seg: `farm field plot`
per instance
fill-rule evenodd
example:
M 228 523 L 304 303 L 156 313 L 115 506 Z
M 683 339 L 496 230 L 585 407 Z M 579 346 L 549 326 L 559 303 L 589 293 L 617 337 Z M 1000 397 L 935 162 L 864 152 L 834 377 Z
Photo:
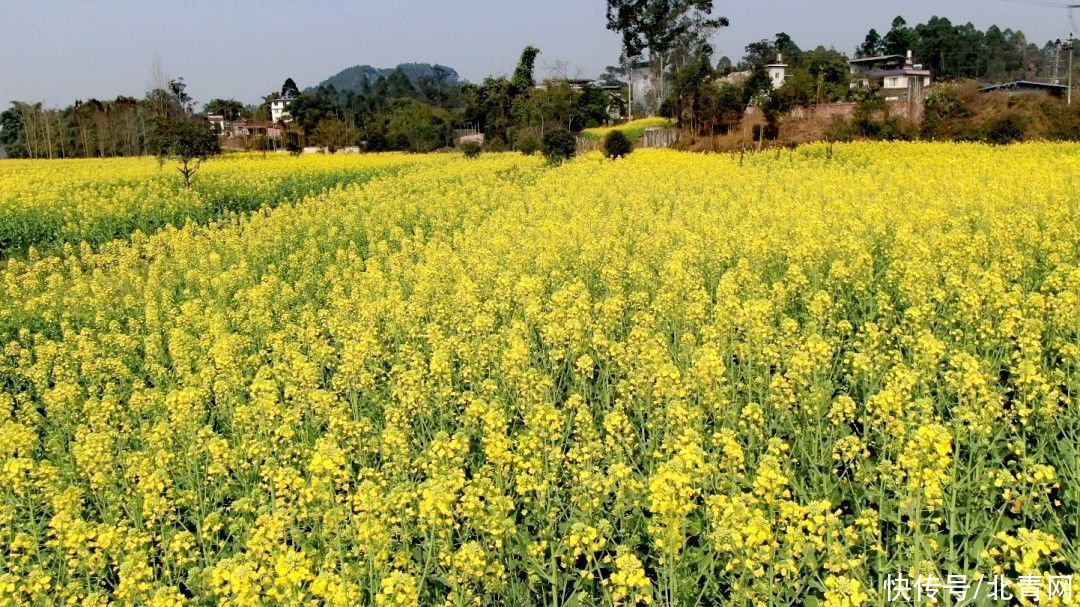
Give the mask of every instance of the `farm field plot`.
M 621 131 L 631 140 L 640 140 L 644 135 L 645 129 L 654 127 L 667 128 L 674 128 L 675 122 L 671 119 L 656 117 L 650 117 L 631 121 L 616 127 L 599 127 L 584 129 L 582 132 L 582 136 L 587 139 L 602 140 L 609 133 L 616 130 Z
M 421 157 L 392 154 L 366 155 L 361 159 L 344 156 L 309 155 L 296 158 L 280 155 L 237 154 L 206 164 L 190 189 L 185 189 L 172 163 L 163 165 L 151 158 L 95 159 L 52 161 L 8 161 L 0 164 L 0 257 L 26 253 L 31 247 L 43 252 L 59 252 L 63 245 L 97 245 L 141 231 L 150 232 L 171 224 L 179 226 L 190 220 L 200 224 L 231 213 L 243 213 L 298 200 L 306 196 L 402 170 L 412 165 L 439 160 L 434 156 Z
M 140 232 L 100 248 L 73 246 L 59 255 L 12 256 L 0 274 L 0 605 L 568 605 L 887 605 L 898 580 L 924 581 L 962 575 L 987 605 L 993 579 L 1019 603 L 1069 604 L 1080 599 L 1080 144 L 977 145 L 864 143 L 735 156 L 640 150 L 616 162 L 589 155 L 556 167 L 516 154 L 408 157 L 411 168 L 223 221 Z M 65 184 L 49 163 L 0 164 L 0 178 Z M 3 231 L 34 194 L 4 197 Z M 366 157 L 322 160 L 345 172 L 377 161 Z M 93 176 L 79 174 L 72 197 L 97 192 Z M 241 171 L 257 184 L 269 177 L 249 158 Z M 77 246 L 82 223 L 74 221 L 63 240 Z M 939 590 L 940 605 L 956 604 L 953 594 Z

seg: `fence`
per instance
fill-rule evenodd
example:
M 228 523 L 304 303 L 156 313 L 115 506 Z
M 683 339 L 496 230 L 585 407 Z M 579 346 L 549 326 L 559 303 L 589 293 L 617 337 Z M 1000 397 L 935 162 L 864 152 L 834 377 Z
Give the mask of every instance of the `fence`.
M 652 127 L 644 130 L 644 135 L 642 141 L 642 147 L 657 147 L 664 148 L 671 147 L 678 139 L 679 133 L 678 129 L 672 128 Z
M 603 146 L 602 140 L 595 138 L 590 138 L 578 136 L 576 139 L 576 150 L 577 154 L 584 154 L 589 152 L 601 150 Z

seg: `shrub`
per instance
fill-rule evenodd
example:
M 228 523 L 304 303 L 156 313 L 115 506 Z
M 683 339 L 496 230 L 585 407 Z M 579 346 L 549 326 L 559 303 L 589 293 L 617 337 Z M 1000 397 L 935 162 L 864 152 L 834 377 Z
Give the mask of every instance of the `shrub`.
M 842 116 L 834 116 L 825 130 L 825 140 L 832 142 L 849 142 L 854 140 L 858 134 L 852 121 Z
M 543 154 L 550 161 L 554 163 L 562 162 L 571 158 L 576 154 L 576 140 L 574 136 L 571 132 L 563 130 L 555 130 L 547 133 L 543 139 Z
M 295 156 L 299 156 L 303 152 L 303 148 L 300 143 L 299 137 L 291 133 L 287 135 L 285 143 L 285 148 L 288 153 Z
M 467 142 L 460 145 L 460 147 L 463 153 L 466 158 L 474 158 L 479 157 L 482 151 L 482 144 L 475 142 Z
M 605 155 L 609 158 L 619 158 L 628 155 L 632 150 L 632 146 L 630 141 L 625 134 L 618 130 L 613 130 L 607 134 L 604 140 L 604 145 Z
M 1042 112 L 1049 124 L 1044 135 L 1047 139 L 1056 140 L 1068 140 L 1073 141 L 1080 140 L 1080 105 L 1067 106 L 1059 101 L 1046 99 L 1042 105 Z
M 776 140 L 779 136 L 779 127 L 778 122 L 773 121 L 762 124 L 753 124 L 751 130 L 753 141 L 772 140 Z
M 961 140 L 973 139 L 969 124 L 980 94 L 973 86 L 960 86 L 953 84 L 943 83 L 930 90 L 926 97 L 923 119 L 922 134 L 925 138 L 948 140 L 948 139 Z
M 534 137 L 524 137 L 516 142 L 515 147 L 516 150 L 526 155 L 531 155 L 535 154 L 541 150 L 541 141 Z
M 910 141 L 917 137 L 919 128 L 917 124 L 901 118 L 897 116 L 886 116 L 877 125 L 877 133 L 876 138 L 880 140 L 891 141 Z
M 385 133 L 379 130 L 375 130 L 368 136 L 364 147 L 367 152 L 381 152 L 389 150 L 389 143 L 385 135 Z
M 1000 145 L 1021 141 L 1025 139 L 1025 130 L 1026 122 L 1023 116 L 1015 113 L 1009 113 L 994 119 L 985 126 L 985 140 L 990 143 Z

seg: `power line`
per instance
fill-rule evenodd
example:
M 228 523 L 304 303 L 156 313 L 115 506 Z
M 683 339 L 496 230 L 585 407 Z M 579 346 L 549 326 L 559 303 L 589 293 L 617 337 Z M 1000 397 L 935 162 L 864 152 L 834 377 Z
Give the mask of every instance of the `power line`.
M 1071 4 L 1051 2 L 1040 0 L 1004 0 L 1013 3 L 1031 5 L 1061 8 L 1080 8 L 1080 4 Z
M 1067 3 L 1053 2 L 1045 0 L 1004 0 L 1011 3 L 1062 9 L 1067 9 L 1066 30 L 1066 39 L 1072 39 L 1078 28 L 1074 13 L 1074 9 L 1080 9 L 1080 3 Z
M 1076 4 L 1052 2 L 1044 0 L 1006 0 L 1006 1 L 1015 3 L 1056 8 L 1063 8 L 1067 10 L 1066 33 L 1066 44 L 1069 52 L 1068 57 L 1068 74 L 1067 103 L 1071 105 L 1072 98 L 1073 76 L 1073 54 L 1075 46 L 1075 39 L 1074 34 L 1078 28 L 1074 15 L 1074 9 L 1080 8 L 1080 4 Z M 1056 77 L 1057 70 L 1058 54 L 1055 58 L 1054 68 Z M 1058 50 L 1060 53 L 1061 45 L 1059 40 Z

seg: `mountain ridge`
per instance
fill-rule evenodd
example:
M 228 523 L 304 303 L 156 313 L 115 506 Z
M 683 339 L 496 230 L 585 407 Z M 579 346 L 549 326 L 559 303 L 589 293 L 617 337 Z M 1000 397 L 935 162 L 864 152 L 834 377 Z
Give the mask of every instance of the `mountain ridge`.
M 463 82 L 458 72 L 453 68 L 439 64 L 411 62 L 405 62 L 389 68 L 377 68 L 367 64 L 350 66 L 323 80 L 314 86 L 306 88 L 303 92 L 314 92 L 318 87 L 332 85 L 339 92 L 361 92 L 365 78 L 371 86 L 381 77 L 387 77 L 394 72 L 399 69 L 407 76 L 411 84 L 416 88 L 422 79 L 435 76 L 438 70 L 443 70 L 447 85 L 454 85 Z

